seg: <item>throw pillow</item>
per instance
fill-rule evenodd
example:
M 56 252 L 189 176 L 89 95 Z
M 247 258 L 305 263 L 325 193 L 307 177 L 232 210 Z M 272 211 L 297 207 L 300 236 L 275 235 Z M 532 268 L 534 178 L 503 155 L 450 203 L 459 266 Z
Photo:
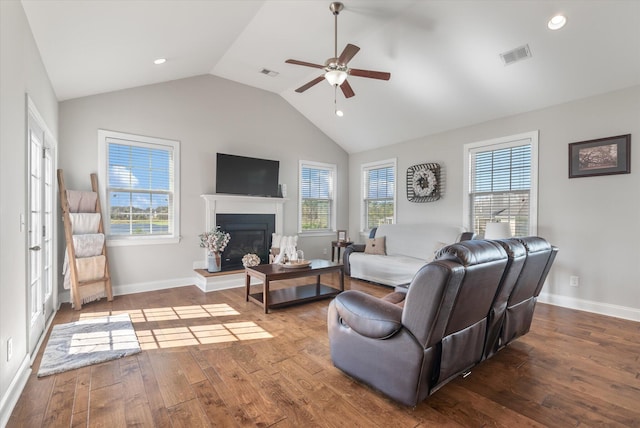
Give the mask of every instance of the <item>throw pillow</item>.
M 290 246 L 297 246 L 298 235 L 291 236 L 281 235 L 274 233 L 272 235 L 272 241 L 271 248 L 284 248 Z
M 272 245 L 270 250 L 269 263 L 279 263 L 281 259 L 283 254 L 281 250 L 288 247 L 297 247 L 298 235 L 289 236 L 285 236 L 274 233 L 272 235 Z
M 385 246 L 385 236 L 375 238 L 368 238 L 365 249 L 365 254 L 386 255 Z

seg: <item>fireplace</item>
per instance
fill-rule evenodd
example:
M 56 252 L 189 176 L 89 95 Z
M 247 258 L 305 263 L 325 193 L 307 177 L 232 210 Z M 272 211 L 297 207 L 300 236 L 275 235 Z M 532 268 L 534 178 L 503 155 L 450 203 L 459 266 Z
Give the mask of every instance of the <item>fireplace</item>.
M 264 214 L 273 216 L 275 221 L 274 233 L 283 234 L 284 228 L 284 218 L 283 214 L 286 198 L 260 197 L 220 194 L 206 194 L 201 196 L 205 202 L 205 219 L 204 230 L 209 231 L 218 225 L 218 215 L 227 214 Z M 196 273 L 195 284 L 205 292 L 210 291 L 236 287 L 244 285 L 245 277 L 243 272 L 230 272 L 228 266 L 223 262 L 223 266 L 228 273 L 221 275 L 203 275 Z M 202 258 L 194 264 L 194 269 L 205 269 L 207 265 L 207 251 L 202 248 Z M 271 240 L 271 232 L 260 232 L 266 236 L 266 245 L 270 246 Z M 240 241 L 253 240 L 246 236 L 238 239 L 232 238 L 229 244 Z M 236 269 L 243 270 L 241 259 L 245 252 L 239 254 L 240 262 Z
M 224 271 L 243 269 L 242 258 L 245 254 L 252 253 L 257 254 L 260 258 L 262 263 L 268 263 L 268 256 L 271 243 L 271 237 L 275 230 L 275 214 L 216 214 L 216 224 L 220 226 L 221 230 L 229 233 L 231 238 L 221 257 L 221 270 Z

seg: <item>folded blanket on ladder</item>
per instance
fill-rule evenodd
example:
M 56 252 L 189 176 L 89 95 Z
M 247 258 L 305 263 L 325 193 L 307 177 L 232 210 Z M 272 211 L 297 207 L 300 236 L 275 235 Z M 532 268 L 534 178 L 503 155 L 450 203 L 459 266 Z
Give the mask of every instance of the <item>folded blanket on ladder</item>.
M 97 192 L 85 191 L 67 190 L 67 197 L 69 208 L 70 213 L 95 213 L 96 209 L 97 196 Z
M 87 234 L 83 235 L 73 235 L 73 242 L 76 258 L 83 258 L 97 256 L 102 254 L 104 243 L 105 241 L 104 234 Z M 64 276 L 64 289 L 70 289 L 70 281 L 69 264 L 68 251 L 65 251 L 64 261 L 63 263 L 62 272 Z
M 88 281 L 103 278 L 105 274 L 106 258 L 104 255 L 94 256 L 95 257 L 77 258 L 76 260 L 76 264 L 79 282 Z M 78 287 L 78 291 L 80 294 L 80 298 L 83 304 L 106 296 L 105 283 L 103 280 L 98 282 Z M 71 287 L 71 301 L 74 302 L 74 291 Z
M 69 213 L 70 218 L 72 227 L 72 235 L 90 234 L 97 233 L 99 228 L 101 217 L 101 213 Z

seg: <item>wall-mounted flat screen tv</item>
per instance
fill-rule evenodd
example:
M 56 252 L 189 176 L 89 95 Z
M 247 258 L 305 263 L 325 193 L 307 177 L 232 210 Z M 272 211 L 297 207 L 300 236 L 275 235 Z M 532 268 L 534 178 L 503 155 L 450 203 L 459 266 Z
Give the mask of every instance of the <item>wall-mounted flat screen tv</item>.
M 279 161 L 255 158 L 219 153 L 217 153 L 216 176 L 216 193 L 254 196 L 273 197 L 278 197 L 279 167 Z

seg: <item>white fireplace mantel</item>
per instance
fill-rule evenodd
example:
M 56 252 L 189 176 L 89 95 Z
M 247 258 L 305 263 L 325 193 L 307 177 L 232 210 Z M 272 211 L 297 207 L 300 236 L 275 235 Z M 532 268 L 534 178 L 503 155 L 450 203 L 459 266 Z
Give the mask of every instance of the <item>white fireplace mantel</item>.
M 283 198 L 246 196 L 223 194 L 204 194 L 200 196 L 205 200 L 205 230 L 208 231 L 216 227 L 216 214 L 275 214 L 275 232 L 279 234 L 283 234 L 284 225 L 283 214 L 284 204 L 288 199 Z

